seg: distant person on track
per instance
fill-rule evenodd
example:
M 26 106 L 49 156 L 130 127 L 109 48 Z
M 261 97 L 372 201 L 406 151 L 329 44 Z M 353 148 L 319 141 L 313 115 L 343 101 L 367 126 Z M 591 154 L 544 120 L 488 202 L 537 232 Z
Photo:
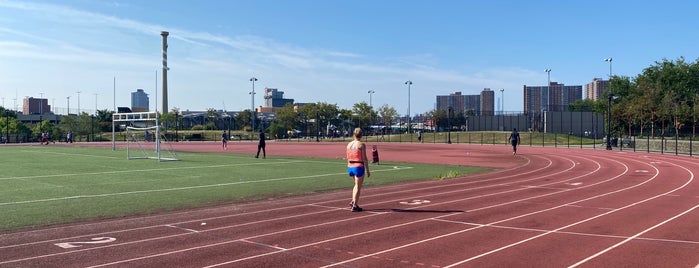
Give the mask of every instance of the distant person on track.
M 261 128 L 259 131 L 259 138 L 257 154 L 256 154 L 255 158 L 259 158 L 260 150 L 262 150 L 263 154 L 263 159 L 266 158 L 266 153 L 265 146 L 266 148 L 265 139 L 265 135 Z
M 225 131 L 223 131 L 221 135 L 222 147 L 223 150 L 227 150 L 227 135 Z
M 363 134 L 361 128 L 355 128 L 353 134 L 354 140 L 347 145 L 346 152 L 348 163 L 348 170 L 349 176 L 353 178 L 355 183 L 352 194 L 352 200 L 350 204 L 352 212 L 360 212 L 364 209 L 358 206 L 365 173 L 368 178 L 370 174 L 366 150 L 366 145 L 361 140 Z
M 521 141 L 519 133 L 518 133 L 516 128 L 513 128 L 513 130 L 510 135 L 509 138 L 510 143 L 511 143 L 513 150 L 513 155 L 516 155 L 517 151 L 517 147 L 520 143 Z

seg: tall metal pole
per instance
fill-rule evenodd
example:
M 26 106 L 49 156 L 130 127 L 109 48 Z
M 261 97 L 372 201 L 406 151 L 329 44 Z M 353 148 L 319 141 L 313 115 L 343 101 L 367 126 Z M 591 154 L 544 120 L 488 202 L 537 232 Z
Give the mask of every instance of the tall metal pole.
M 165 31 L 161 31 L 162 41 L 162 99 L 162 112 L 165 113 L 168 111 L 168 87 L 167 72 L 169 69 L 167 66 L 167 51 L 168 47 L 167 38 L 170 32 Z M 157 87 L 155 90 L 157 91 Z M 157 107 L 155 110 L 157 111 Z
M 370 107 L 372 107 L 373 109 L 372 96 L 375 92 L 374 90 L 369 90 L 368 93 L 370 97 Z
M 69 99 L 70 101 L 70 96 L 68 96 L 66 97 L 67 101 L 67 115 L 70 115 L 70 103 Z
M 80 113 L 80 95 L 81 91 L 77 91 L 76 94 L 77 92 L 77 103 L 78 103 L 77 105 L 78 109 L 77 114 L 79 117 Z
M 115 130 L 114 113 L 117 113 L 116 104 L 116 79 L 114 75 L 113 80 L 113 104 L 112 123 L 112 150 L 114 151 L 116 150 L 115 139 Z
M 254 133 L 255 127 L 255 114 L 254 95 L 256 94 L 255 91 L 255 81 L 258 81 L 258 79 L 254 77 L 253 77 L 248 80 L 252 82 L 252 90 L 249 94 L 251 95 L 251 124 L 252 130 L 251 128 L 252 133 Z
M 43 101 L 43 97 L 44 93 L 39 93 L 40 95 L 40 114 L 43 114 L 43 106 L 44 102 Z
M 612 150 L 611 139 L 611 117 L 612 93 L 611 89 L 612 67 L 612 59 L 611 57 L 609 58 L 605 58 L 604 61 L 609 62 L 609 79 L 607 92 L 608 92 L 607 96 L 608 100 L 607 119 L 607 130 L 606 149 L 608 150 Z
M 410 100 L 410 92 L 411 86 L 413 83 L 413 82 L 409 80 L 404 83 L 407 85 L 408 85 L 408 122 L 407 131 L 410 135 L 411 131 L 411 120 L 410 105 L 411 101 Z
M 546 92 L 547 97 L 546 104 L 545 108 L 542 109 L 543 132 L 546 133 L 547 132 L 546 125 L 545 116 L 545 112 L 549 111 L 550 107 L 549 108 L 550 102 L 550 75 L 551 69 L 547 68 L 546 67 L 545 71 L 547 74 L 547 84 L 546 88 L 547 94 Z M 542 93 L 542 99 L 543 97 L 543 91 Z M 543 105 L 543 100 L 542 102 L 542 107 Z
M 98 107 L 97 103 L 98 101 L 98 95 L 100 94 L 96 93 L 92 93 L 95 95 L 95 110 L 94 114 L 97 115 Z

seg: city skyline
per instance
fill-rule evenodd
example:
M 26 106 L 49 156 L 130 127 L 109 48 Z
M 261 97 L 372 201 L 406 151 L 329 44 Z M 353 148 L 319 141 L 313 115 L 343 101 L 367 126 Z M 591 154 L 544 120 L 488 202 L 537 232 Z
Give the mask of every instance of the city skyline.
M 693 62 L 698 56 L 694 46 L 699 40 L 691 32 L 699 23 L 691 19 L 699 3 L 675 1 L 631 5 L 627 2 L 588 1 L 578 3 L 497 1 L 483 2 L 441 1 L 439 5 L 429 2 L 377 1 L 350 1 L 322 2 L 307 0 L 290 2 L 266 1 L 193 2 L 181 1 L 88 1 L 70 0 L 54 2 L 0 0 L 0 93 L 5 107 L 16 108 L 25 96 L 47 98 L 52 108 L 70 106 L 74 111 L 78 106 L 112 110 L 112 106 L 129 106 L 131 92 L 140 88 L 152 97 L 151 110 L 161 103 L 160 80 L 162 65 L 161 31 L 169 31 L 168 67 L 169 107 L 193 110 L 249 110 L 251 84 L 248 78 L 257 77 L 257 88 L 277 88 L 298 102 L 328 102 L 348 109 L 353 104 L 373 98 L 375 108 L 387 103 L 403 115 L 410 109 L 412 115 L 434 110 L 435 96 L 458 92 L 477 94 L 485 87 L 496 91 L 496 104 L 504 88 L 504 111 L 524 111 L 522 85 L 547 85 L 547 74 L 543 69 L 551 69 L 550 80 L 570 85 L 586 85 L 594 78 L 608 79 L 613 63 L 613 74 L 633 77 L 656 61 L 681 57 Z M 646 38 L 647 33 L 663 32 L 662 39 Z M 264 103 L 263 94 L 256 94 L 254 103 Z M 409 97 L 406 80 L 412 81 Z

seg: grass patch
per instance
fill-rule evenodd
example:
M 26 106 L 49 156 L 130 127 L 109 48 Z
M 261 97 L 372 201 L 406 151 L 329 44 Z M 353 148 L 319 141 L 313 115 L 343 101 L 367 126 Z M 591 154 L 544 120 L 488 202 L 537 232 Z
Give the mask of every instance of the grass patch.
M 3 231 L 88 220 L 153 213 L 220 204 L 276 198 L 341 189 L 350 189 L 353 184 L 346 173 L 346 163 L 339 159 L 326 159 L 275 157 L 256 159 L 248 155 L 177 152 L 182 161 L 160 162 L 153 160 L 127 160 L 124 151 L 114 151 L 107 149 L 57 146 L 5 146 L 3 150 L 3 159 L 0 163 L 0 210 L 4 216 L 0 218 L 0 227 Z M 383 185 L 412 181 L 450 178 L 488 171 L 488 168 L 383 162 L 371 167 L 371 177 L 365 180 L 365 186 Z

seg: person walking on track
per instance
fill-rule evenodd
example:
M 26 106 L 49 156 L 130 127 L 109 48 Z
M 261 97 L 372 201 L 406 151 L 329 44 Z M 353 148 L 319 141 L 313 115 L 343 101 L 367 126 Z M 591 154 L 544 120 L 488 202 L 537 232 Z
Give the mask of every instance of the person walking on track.
M 361 140 L 363 134 L 361 128 L 355 128 L 353 134 L 354 140 L 347 145 L 346 152 L 348 163 L 348 175 L 354 179 L 354 186 L 352 194 L 352 199 L 350 203 L 352 213 L 353 212 L 361 212 L 363 209 L 359 205 L 359 201 L 365 173 L 367 177 L 370 177 L 370 173 L 369 168 L 366 151 L 366 145 Z
M 509 138 L 509 140 L 512 146 L 513 151 L 513 155 L 516 155 L 517 151 L 517 147 L 520 143 L 521 141 L 519 133 L 518 133 L 516 128 L 513 128 L 513 130 L 510 135 Z
M 227 135 L 225 131 L 223 131 L 221 135 L 222 147 L 223 150 L 227 150 Z
M 263 158 L 266 158 L 266 153 L 265 146 L 266 148 L 265 139 L 265 133 L 264 133 L 261 128 L 259 131 L 259 138 L 257 154 L 256 154 L 255 158 L 259 158 L 260 150 L 262 150 L 263 154 Z

